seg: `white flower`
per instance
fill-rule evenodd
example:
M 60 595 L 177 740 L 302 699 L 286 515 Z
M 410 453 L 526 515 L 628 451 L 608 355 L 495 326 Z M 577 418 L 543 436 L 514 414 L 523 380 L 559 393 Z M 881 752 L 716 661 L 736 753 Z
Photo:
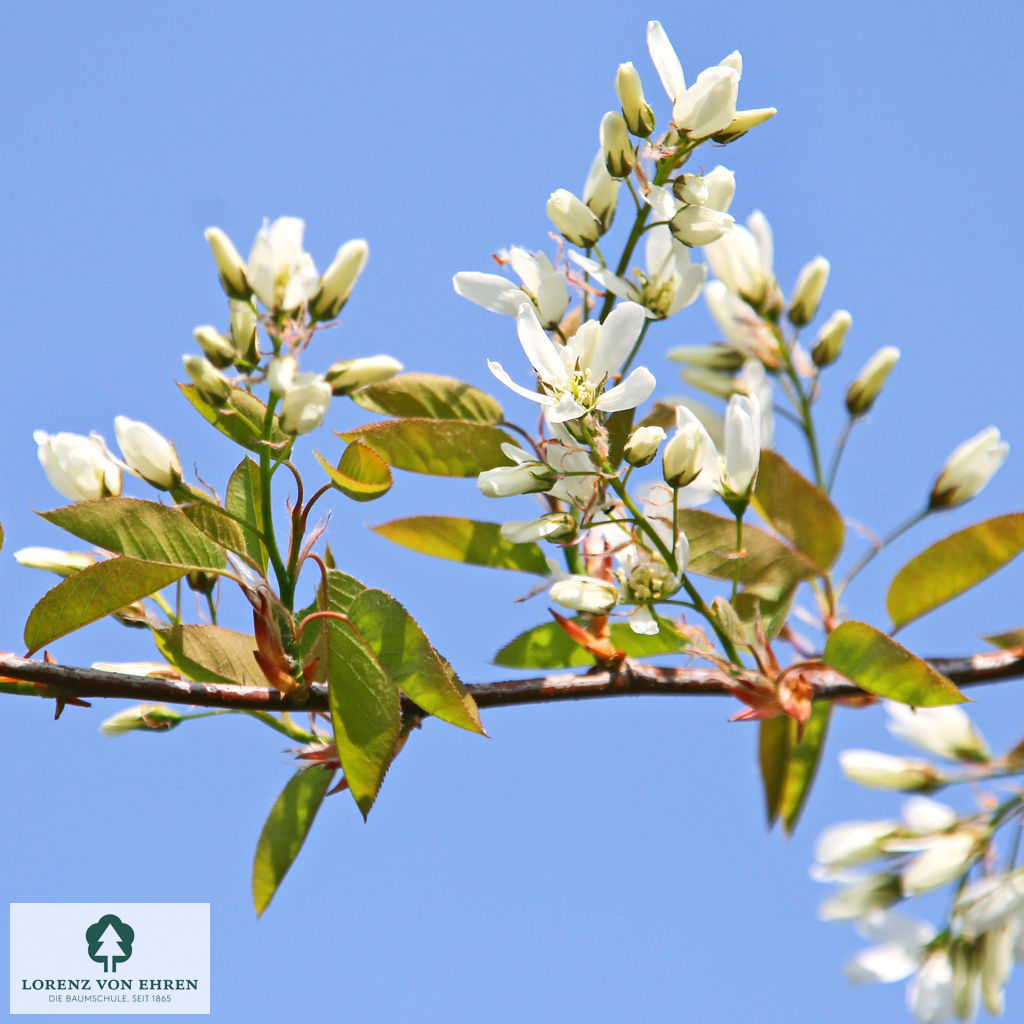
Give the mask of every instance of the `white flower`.
M 898 981 L 913 974 L 923 963 L 925 946 L 935 937 L 935 929 L 929 923 L 910 920 L 892 912 L 882 910 L 870 914 L 858 922 L 858 930 L 867 938 L 879 944 L 862 951 L 844 966 L 849 981 L 855 984 Z
M 886 380 L 900 357 L 900 350 L 892 346 L 885 346 L 877 351 L 868 361 L 848 390 L 846 398 L 846 406 L 851 416 L 860 416 L 868 412 L 876 400 Z
M 819 255 L 803 267 L 800 272 L 795 286 L 788 313 L 789 320 L 796 326 L 803 326 L 810 322 L 815 316 L 828 280 L 830 269 L 829 261 Z
M 841 352 L 846 335 L 852 325 L 852 315 L 846 310 L 836 310 L 819 331 L 811 353 L 814 364 L 820 368 L 830 365 L 837 360 Z
M 719 490 L 721 485 L 721 466 L 717 448 L 706 428 L 692 411 L 683 405 L 677 405 L 675 411 L 676 431 L 666 448 L 667 455 L 669 447 L 673 448 L 673 456 L 664 467 L 666 476 L 670 475 L 674 478 L 684 468 L 683 478 L 690 477 L 683 494 L 693 492 L 702 493 L 702 500 L 710 500 L 714 492 Z M 683 459 L 675 457 L 686 454 L 686 467 L 682 466 Z M 686 440 L 675 443 L 675 438 L 682 435 Z M 681 502 L 678 507 L 693 507 Z M 696 474 L 689 476 L 692 469 L 696 469 Z M 674 450 L 678 443 L 679 451 Z
M 954 991 L 952 963 L 947 949 L 939 949 L 930 953 L 913 978 L 907 990 L 907 1005 L 912 1014 L 924 1024 L 936 1024 L 954 1019 Z
M 886 707 L 889 717 L 887 725 L 889 732 L 895 737 L 926 752 L 954 761 L 986 761 L 989 757 L 988 746 L 966 713 L 960 707 L 950 706 L 915 709 L 899 702 L 887 702 Z
M 325 377 L 335 395 L 348 394 L 357 389 L 386 381 L 400 372 L 404 368 L 402 363 L 390 356 L 382 355 L 357 358 L 332 364 L 326 372 Z
M 877 874 L 860 876 L 850 873 L 839 878 L 822 876 L 819 880 L 843 882 L 843 888 L 833 896 L 823 900 L 818 909 L 818 918 L 823 921 L 856 921 L 878 910 L 887 908 L 902 898 L 897 877 L 890 874 Z
M 38 457 L 50 483 L 60 494 L 75 501 L 80 501 L 120 495 L 122 486 L 121 472 L 103 440 L 96 432 L 86 436 L 65 432 L 50 435 L 37 429 L 32 436 L 38 446 Z
M 646 233 L 645 255 L 646 269 L 642 272 L 635 269 L 636 283 L 619 276 L 599 264 L 576 253 L 571 253 L 571 258 L 612 293 L 642 305 L 651 317 L 660 319 L 669 317 L 693 303 L 698 297 L 706 279 L 706 268 L 699 264 L 692 264 L 688 248 L 676 239 L 666 225 L 656 225 Z
M 321 424 L 329 407 L 332 395 L 331 387 L 321 375 L 310 373 L 295 373 L 285 392 L 280 411 L 280 421 L 281 429 L 290 434 L 301 435 L 310 432 Z
M 830 827 L 821 833 L 816 843 L 814 856 L 818 862 L 833 867 L 846 867 L 868 862 L 882 855 L 882 840 L 886 839 L 899 827 L 898 822 L 890 819 L 883 820 L 844 822 Z
M 659 21 L 649 21 L 647 28 L 647 43 L 651 58 L 664 88 L 673 103 L 686 92 L 685 78 L 677 55 Z
M 344 243 L 339 249 L 334 260 L 319 280 L 317 291 L 310 304 L 310 312 L 315 319 L 322 321 L 333 320 L 338 316 L 350 296 L 355 284 L 366 265 L 368 258 L 368 243 L 363 239 L 355 239 Z
M 966 935 L 974 937 L 999 926 L 1024 913 L 1024 867 L 1007 874 L 992 875 L 966 886 L 957 897 L 954 910 Z
M 747 227 L 737 225 L 720 239 L 706 246 L 704 252 L 710 266 L 719 280 L 733 293 L 755 308 L 761 306 L 777 289 L 773 267 L 773 238 L 769 223 L 760 211 L 756 211 L 747 219 Z
M 725 496 L 749 496 L 756 480 L 760 460 L 761 442 L 761 414 L 759 399 L 753 395 L 733 395 L 728 404 L 725 417 L 725 454 L 722 460 L 721 493 Z
M 666 439 L 666 433 L 664 429 L 658 426 L 639 426 L 631 433 L 623 451 L 623 458 L 629 465 L 640 467 L 650 464 L 656 456 L 660 445 Z
M 557 473 L 550 466 L 511 443 L 502 443 L 501 450 L 515 465 L 497 467 L 479 474 L 477 481 L 477 486 L 484 496 L 496 498 L 522 494 L 547 491 L 558 479 Z
M 778 343 L 770 328 L 747 303 L 729 291 L 722 281 L 711 281 L 705 286 L 704 296 L 710 312 L 723 333 L 725 342 L 732 348 L 746 357 L 762 361 L 769 369 L 779 366 L 779 354 Z
M 254 293 L 268 309 L 294 310 L 306 303 L 316 295 L 320 287 L 320 278 L 310 255 L 303 250 L 304 220 L 292 217 L 280 217 L 271 224 L 265 221 L 254 242 L 245 271 L 245 276 Z
M 900 790 L 920 790 L 932 788 L 940 781 L 941 777 L 934 767 L 925 761 L 907 759 L 869 750 L 853 749 L 840 752 L 839 759 L 843 774 L 852 781 L 869 788 Z
M 248 298 L 250 291 L 245 278 L 245 264 L 230 238 L 220 228 L 212 227 L 205 230 L 204 236 L 211 248 L 217 266 L 222 287 L 229 296 L 235 298 Z
M 706 205 L 683 206 L 670 218 L 669 225 L 672 234 L 683 244 L 690 247 L 706 246 L 720 239 L 734 227 L 734 220 L 731 215 L 713 209 Z
M 545 461 L 558 476 L 547 492 L 553 497 L 564 501 L 581 510 L 585 509 L 592 505 L 597 490 L 598 478 L 589 452 L 573 439 L 564 424 L 545 421 L 552 436 L 541 444 Z
M 460 272 L 453 276 L 453 286 L 457 294 L 491 311 L 515 316 L 523 303 L 533 301 L 544 329 L 553 329 L 559 324 L 570 302 L 570 298 L 565 280 L 544 253 L 531 253 L 519 247 L 512 247 L 504 257 L 520 279 L 523 287 L 517 287 L 506 278 L 493 274 L 474 272 Z
M 524 350 L 538 374 L 541 387 L 540 393 L 513 382 L 500 363 L 488 360 L 488 366 L 495 377 L 518 394 L 545 407 L 545 416 L 554 423 L 577 419 L 593 409 L 610 412 L 633 408 L 647 399 L 655 387 L 654 377 L 645 367 L 638 367 L 622 382 L 605 390 L 606 383 L 616 374 L 637 340 L 644 321 L 644 311 L 638 304 L 627 302 L 619 305 L 610 314 L 603 325 L 591 320 L 582 325 L 564 346 L 556 344 L 544 333 L 532 304 L 522 304 L 517 317 L 518 335 Z
M 705 186 L 708 192 L 707 205 L 724 213 L 728 212 L 735 192 L 735 177 L 734 172 L 718 164 L 712 171 L 703 176 Z
M 135 421 L 120 415 L 115 420 L 115 436 L 130 470 L 155 487 L 168 490 L 180 483 L 182 478 L 182 468 L 174 445 L 151 427 L 141 421 Z
M 771 448 L 774 432 L 773 390 L 763 363 L 759 360 L 749 359 L 744 362 L 740 371 L 733 380 L 735 393 L 756 396 L 759 402 L 761 417 L 760 424 L 762 449 Z
M 54 548 L 34 546 L 21 549 L 14 553 L 14 558 L 20 565 L 31 568 L 51 571 L 63 577 L 69 576 L 95 563 L 96 559 L 86 553 L 69 552 Z
M 892 839 L 885 842 L 884 850 L 891 853 L 919 852 L 902 873 L 902 889 L 905 896 L 915 896 L 942 886 L 963 875 L 981 851 L 983 840 L 976 832 L 967 830 L 957 832 L 943 833 L 912 839 Z
M 917 795 L 905 801 L 901 810 L 901 816 L 907 828 L 913 832 L 922 835 L 945 831 L 953 827 L 959 820 L 956 811 L 948 805 L 928 797 Z
M 949 508 L 963 503 L 978 495 L 1003 463 L 1009 451 L 1009 445 L 1001 440 L 999 430 L 993 426 L 972 437 L 960 445 L 951 453 L 933 487 L 929 502 L 929 508 Z
M 608 612 L 618 603 L 618 589 L 613 583 L 580 575 L 571 575 L 555 582 L 550 589 L 550 596 L 553 601 L 568 608 L 585 613 L 600 615 Z
M 608 230 L 613 220 L 617 204 L 618 191 L 623 180 L 611 177 L 606 167 L 603 148 L 600 148 L 593 160 L 583 189 L 582 198 L 587 208 L 591 210 L 598 219 L 604 232 Z
M 598 241 L 603 233 L 603 225 L 597 215 L 582 201 L 566 189 L 559 189 L 550 195 L 546 208 L 547 214 L 558 230 L 572 244 L 584 247 L 590 247 Z
M 502 537 L 511 543 L 527 543 L 543 539 L 556 540 L 575 534 L 577 523 L 570 514 L 557 512 L 547 514 L 534 521 L 508 521 L 501 525 L 500 532 Z

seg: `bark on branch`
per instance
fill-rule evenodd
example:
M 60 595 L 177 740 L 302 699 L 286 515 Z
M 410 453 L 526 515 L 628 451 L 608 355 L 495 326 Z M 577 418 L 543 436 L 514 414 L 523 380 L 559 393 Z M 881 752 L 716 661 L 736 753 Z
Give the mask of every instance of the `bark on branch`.
M 271 689 L 136 676 L 61 665 L 0 653 L 0 691 L 68 701 L 73 698 L 118 698 L 153 703 L 192 705 L 223 709 L 277 711 L 293 710 L 324 711 L 329 709 L 327 686 L 315 683 L 303 700 Z M 629 695 L 729 696 L 735 691 L 725 672 L 703 668 L 668 668 L 631 663 L 628 670 L 614 677 L 607 672 L 554 674 L 540 677 L 468 685 L 480 708 Z M 961 688 L 1024 676 L 1024 653 L 1019 649 L 981 653 L 961 658 L 933 658 L 928 662 Z M 864 696 L 864 692 L 837 673 L 825 669 L 815 674 L 815 699 L 824 700 Z

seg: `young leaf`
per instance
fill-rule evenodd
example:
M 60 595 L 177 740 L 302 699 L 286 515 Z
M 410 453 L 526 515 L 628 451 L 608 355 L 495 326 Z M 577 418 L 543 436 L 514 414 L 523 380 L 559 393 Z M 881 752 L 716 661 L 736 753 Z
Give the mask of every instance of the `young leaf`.
M 794 723 L 785 715 L 761 721 L 759 728 L 759 763 L 768 823 L 772 827 L 778 818 L 785 784 L 785 779 L 793 733 L 791 727 Z
M 967 700 L 950 680 L 888 636 L 864 622 L 846 621 L 829 634 L 822 659 L 825 664 L 835 669 L 863 689 L 878 696 L 915 706 L 928 707 L 960 703 Z
M 424 474 L 458 477 L 470 477 L 508 462 L 499 445 L 513 441 L 506 433 L 491 424 L 435 419 L 404 419 L 372 424 L 338 434 L 344 441 L 362 440 L 392 467 Z
M 389 466 L 376 452 L 358 440 L 346 446 L 336 469 L 318 451 L 313 453 L 335 487 L 351 499 L 362 502 L 373 500 L 382 496 L 391 488 L 393 481 Z
M 825 701 L 815 704 L 801 740 L 797 740 L 797 723 L 786 715 L 760 722 L 760 761 L 769 825 L 781 818 L 786 834 L 793 833 L 811 790 L 824 746 L 833 706 Z
M 29 614 L 24 633 L 25 642 L 30 651 L 37 650 L 54 640 L 160 590 L 185 575 L 189 570 L 181 566 L 148 562 L 125 557 L 119 557 L 99 562 L 77 572 L 46 593 Z
M 495 654 L 494 663 L 506 667 L 534 669 L 592 666 L 595 660 L 586 650 L 571 639 L 558 623 L 552 622 L 532 628 L 516 638 Z M 679 652 L 686 643 L 667 622 L 660 622 L 660 633 L 652 636 L 634 633 L 626 623 L 611 624 L 610 642 L 629 657 L 640 658 Z M 581 619 L 574 619 L 581 624 L 586 625 Z
M 366 643 L 350 625 L 336 620 L 327 620 L 327 671 L 332 719 L 339 756 L 351 792 L 365 819 L 371 809 L 388 768 L 396 753 L 400 735 L 400 696 L 397 686 L 381 665 Z
M 991 643 L 999 649 L 1007 649 L 1020 646 L 1024 643 L 1024 628 L 1021 628 L 998 634 L 985 635 L 984 639 Z
M 162 655 L 185 676 L 198 682 L 223 683 L 266 688 L 267 681 L 255 660 L 256 641 L 253 636 L 213 625 L 175 625 L 155 633 L 155 642 Z
M 224 501 L 226 509 L 248 525 L 241 526 L 246 554 L 251 558 L 266 572 L 268 561 L 267 551 L 260 537 L 263 522 L 259 468 L 255 461 L 247 457 L 238 465 L 229 478 Z
M 372 528 L 375 532 L 399 545 L 428 555 L 492 568 L 509 569 L 546 575 L 548 571 L 547 563 L 539 546 L 534 543 L 515 544 L 505 540 L 500 533 L 500 524 L 476 521 L 455 517 L 431 516 L 415 516 L 388 522 Z
M 257 914 L 261 915 L 269 904 L 302 847 L 311 826 L 335 773 L 318 766 L 300 769 L 290 780 L 276 801 L 265 823 L 257 845 L 253 869 L 252 886 L 254 904 Z
M 793 603 L 797 588 L 793 586 L 786 588 L 763 588 L 762 592 L 741 591 L 738 595 L 735 605 L 737 613 L 752 636 L 755 619 L 755 608 L 759 611 L 761 622 L 768 640 L 774 639 L 786 623 Z
M 178 384 L 180 390 L 201 415 L 222 433 L 241 446 L 251 451 L 260 452 L 264 444 L 261 439 L 266 411 L 266 406 L 262 401 L 240 388 L 234 388 L 228 401 L 223 407 L 216 407 L 208 403 L 194 385 Z M 279 428 L 278 419 L 274 416 L 270 439 L 272 445 L 284 447 L 278 448 L 277 458 L 285 458 L 287 446 L 294 439 Z
M 895 627 L 900 627 L 959 595 L 991 575 L 1018 555 L 1024 547 L 1024 513 L 1011 513 L 970 526 L 937 542 L 908 562 L 897 574 L 890 587 L 887 598 L 887 608 Z
M 606 424 L 606 428 L 608 432 L 609 458 L 611 465 L 617 467 L 621 462 L 624 448 L 632 431 L 634 418 L 636 410 L 632 408 L 624 410 L 620 410 L 609 415 Z
M 42 518 L 99 547 L 135 559 L 193 569 L 222 569 L 225 563 L 224 551 L 213 540 L 195 526 L 182 510 L 134 498 L 112 497 L 83 502 L 40 513 Z
M 202 502 L 181 505 L 181 510 L 191 523 L 222 547 L 235 553 L 246 554 L 245 538 L 241 526 L 219 507 Z
M 769 524 L 811 559 L 820 570 L 827 571 L 833 564 L 843 548 L 845 529 L 841 516 L 827 496 L 795 470 L 777 453 L 766 449 L 762 453 L 753 500 L 756 509 Z
M 761 593 L 775 593 L 793 586 L 801 580 L 817 575 L 818 570 L 807 557 L 760 530 L 745 523 L 743 527 L 743 556 L 739 560 L 738 579 L 746 590 Z M 735 553 L 736 541 L 736 521 L 699 510 L 680 510 L 677 522 L 689 538 L 691 554 L 688 571 L 732 581 L 737 572 Z
M 476 733 L 484 733 L 475 701 L 451 669 L 436 652 L 419 626 L 402 605 L 389 594 L 374 589 L 363 591 L 356 597 L 347 613 L 362 637 L 375 653 L 381 666 L 402 691 L 424 710 L 449 723 Z
M 492 396 L 464 382 L 448 377 L 422 373 L 410 373 L 399 375 L 381 383 L 368 386 L 354 392 L 349 396 L 358 405 L 371 411 L 401 418 L 422 418 L 469 421 L 485 423 L 499 423 L 503 417 L 502 407 Z

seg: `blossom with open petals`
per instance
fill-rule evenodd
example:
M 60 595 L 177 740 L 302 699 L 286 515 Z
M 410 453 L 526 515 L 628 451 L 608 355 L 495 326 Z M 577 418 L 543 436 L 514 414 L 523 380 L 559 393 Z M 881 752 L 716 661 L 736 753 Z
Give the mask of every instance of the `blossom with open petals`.
M 245 271 L 245 278 L 260 301 L 269 309 L 294 310 L 311 300 L 320 289 L 320 277 L 310 255 L 303 250 L 304 221 L 294 217 L 281 217 L 270 223 L 265 221 L 253 244 Z
M 552 423 L 559 423 L 576 419 L 595 409 L 606 412 L 613 412 L 636 407 L 650 396 L 656 383 L 651 371 L 639 366 L 622 382 L 606 389 L 606 384 L 618 372 L 639 336 L 645 317 L 643 307 L 628 301 L 616 307 L 602 325 L 593 320 L 585 322 L 564 345 L 554 342 L 543 330 L 532 303 L 521 305 L 517 317 L 518 335 L 524 350 L 538 374 L 541 388 L 539 392 L 515 383 L 499 363 L 488 360 L 488 366 L 496 378 L 520 395 L 545 407 L 545 414 Z
M 570 302 L 570 298 L 564 277 L 559 273 L 544 253 L 533 253 L 514 246 L 505 254 L 499 254 L 513 269 L 522 282 L 520 287 L 500 275 L 478 272 L 459 272 L 453 276 L 453 287 L 457 294 L 491 311 L 514 316 L 524 302 L 532 302 L 536 307 L 542 326 L 551 330 L 559 324 Z
M 704 253 L 717 278 L 733 293 L 755 308 L 759 308 L 778 291 L 773 270 L 773 238 L 769 223 L 761 211 L 755 211 L 747 220 L 747 227 L 736 225 L 720 239 L 706 246 Z

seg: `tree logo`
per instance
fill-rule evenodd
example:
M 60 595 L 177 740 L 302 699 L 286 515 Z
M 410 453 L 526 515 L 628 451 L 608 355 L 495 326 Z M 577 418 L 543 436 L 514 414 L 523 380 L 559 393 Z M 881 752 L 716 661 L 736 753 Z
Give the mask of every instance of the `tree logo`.
M 106 914 L 95 923 L 87 928 L 85 935 L 88 945 L 88 954 L 91 959 L 104 965 L 104 972 L 116 973 L 117 965 L 126 961 L 132 956 L 132 945 L 135 935 L 134 930 L 115 915 Z

